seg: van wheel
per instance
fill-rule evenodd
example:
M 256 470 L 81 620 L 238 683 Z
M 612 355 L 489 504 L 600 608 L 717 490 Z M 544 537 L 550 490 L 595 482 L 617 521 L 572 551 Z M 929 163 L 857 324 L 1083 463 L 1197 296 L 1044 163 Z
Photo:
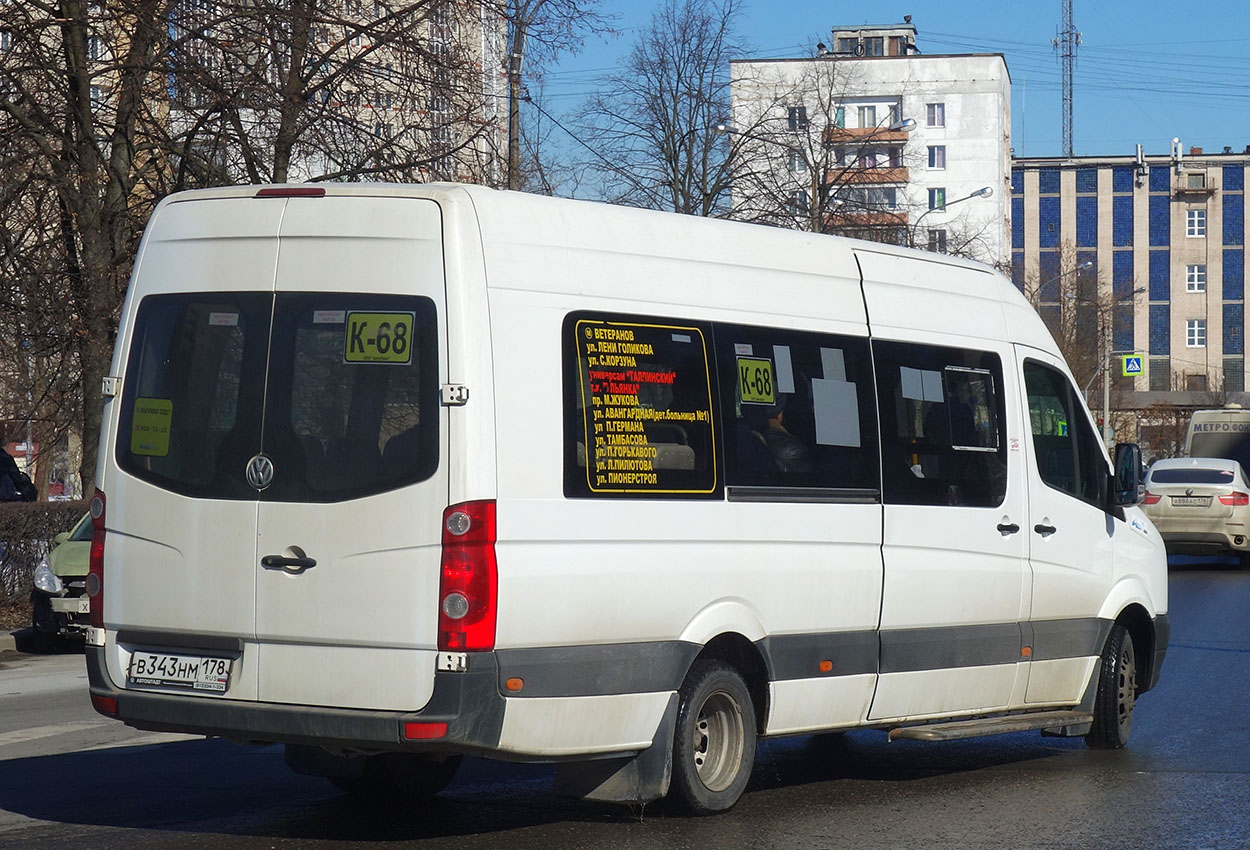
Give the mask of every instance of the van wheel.
M 362 775 L 354 778 L 331 777 L 330 781 L 341 790 L 354 795 L 374 797 L 401 797 L 412 800 L 433 797 L 451 782 L 461 763 L 462 757 L 458 755 L 448 756 L 429 754 L 387 753 L 368 757 Z
M 678 801 L 693 814 L 704 815 L 726 810 L 735 804 L 745 789 L 753 767 L 756 742 L 756 720 L 754 706 L 745 683 L 736 670 L 720 661 L 701 661 L 694 664 L 679 691 L 679 703 L 673 750 L 672 791 Z
M 1094 709 L 1094 721 L 1090 731 L 1085 737 L 1088 746 L 1097 749 L 1120 749 L 1129 742 L 1137 692 L 1135 650 L 1131 637 L 1123 625 L 1116 623 L 1112 628 L 1101 658 Z

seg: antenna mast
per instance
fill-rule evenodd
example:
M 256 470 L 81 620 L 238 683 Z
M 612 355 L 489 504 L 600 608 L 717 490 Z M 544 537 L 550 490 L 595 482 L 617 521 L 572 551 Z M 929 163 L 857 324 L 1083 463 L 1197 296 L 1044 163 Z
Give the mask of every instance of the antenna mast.
M 1073 72 L 1075 63 L 1076 49 L 1080 42 L 1080 34 L 1074 28 L 1072 0 L 1062 0 L 1062 29 L 1052 44 L 1061 53 L 1063 72 L 1063 146 L 1065 156 L 1069 159 L 1073 158 Z

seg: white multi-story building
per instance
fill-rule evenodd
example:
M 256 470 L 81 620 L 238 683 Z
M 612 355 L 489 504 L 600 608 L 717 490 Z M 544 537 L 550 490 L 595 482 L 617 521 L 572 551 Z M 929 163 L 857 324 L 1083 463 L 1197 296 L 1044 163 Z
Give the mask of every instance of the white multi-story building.
M 834 51 L 819 44 L 814 57 L 731 62 L 733 130 L 741 157 L 754 161 L 736 174 L 733 195 L 734 212 L 742 217 L 854 235 L 966 255 L 1005 267 L 1009 259 L 1010 79 L 1002 54 L 920 55 L 915 46 L 915 28 L 909 21 L 896 25 L 833 28 Z

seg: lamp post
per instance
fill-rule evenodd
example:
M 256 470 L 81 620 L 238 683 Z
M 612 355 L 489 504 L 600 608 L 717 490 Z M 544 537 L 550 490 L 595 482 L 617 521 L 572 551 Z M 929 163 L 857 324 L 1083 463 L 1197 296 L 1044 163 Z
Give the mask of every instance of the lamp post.
M 1134 349 L 1124 350 L 1112 350 L 1111 345 L 1111 334 L 1107 326 L 1109 321 L 1113 323 L 1114 307 L 1125 301 L 1130 301 L 1137 295 L 1146 291 L 1145 287 L 1138 287 L 1130 292 L 1111 301 L 1105 310 L 1100 311 L 1098 327 L 1099 337 L 1099 364 L 1094 374 L 1086 385 L 1083 391 L 1087 398 L 1090 386 L 1100 373 L 1103 377 L 1102 422 L 1102 437 L 1105 445 L 1109 446 L 1113 435 L 1110 420 L 1110 360 L 1112 356 L 1136 353 Z M 1074 272 L 1094 264 L 1090 261 L 1075 268 L 1068 273 Z M 1073 294 L 1072 299 L 1080 301 L 1089 299 L 1079 299 Z
M 940 207 L 933 207 L 922 212 L 909 231 L 909 247 L 916 248 L 916 238 L 921 223 L 926 216 L 935 211 L 944 211 L 951 206 L 975 198 L 992 196 L 994 189 L 988 185 L 972 192 L 968 195 L 945 203 Z
M 826 185 L 822 168 L 818 168 L 816 163 L 807 162 L 805 156 L 804 161 L 810 176 L 808 188 L 808 207 L 809 229 L 814 232 L 825 232 L 823 217 L 824 207 L 821 196 L 821 191 Z M 713 132 L 719 135 L 736 135 L 742 138 L 778 146 L 795 153 L 803 154 L 801 146 L 784 140 L 742 131 L 729 123 L 719 123 L 713 127 Z M 871 135 L 881 131 L 890 132 L 909 132 L 917 126 L 916 119 L 904 118 L 884 126 L 880 124 L 868 129 L 868 135 L 861 141 L 866 142 L 873 140 Z

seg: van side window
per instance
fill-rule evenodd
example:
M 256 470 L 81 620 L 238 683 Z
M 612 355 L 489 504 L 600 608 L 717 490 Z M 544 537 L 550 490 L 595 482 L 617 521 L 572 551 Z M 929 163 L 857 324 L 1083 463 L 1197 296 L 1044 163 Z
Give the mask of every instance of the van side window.
M 995 353 L 895 342 L 873 341 L 881 421 L 883 490 L 886 504 L 953 505 L 991 507 L 1001 504 L 1006 492 L 1007 468 L 1006 442 L 1002 424 L 1005 418 L 1001 360 Z
M 866 339 L 716 323 L 714 329 L 720 379 L 726 484 L 733 486 L 791 487 L 871 490 L 872 499 L 878 496 L 877 429 L 868 343 Z
M 1099 507 L 1105 506 L 1108 468 L 1098 444 L 1098 439 L 1077 399 L 1076 391 L 1061 372 L 1036 361 L 1026 360 L 1024 367 L 1031 431 L 1040 476 L 1046 484 Z
M 564 488 L 566 496 L 687 498 L 719 497 L 723 490 L 714 421 L 714 372 L 711 361 L 710 325 L 673 319 L 626 316 L 584 312 L 567 315 L 563 326 L 565 439 Z

